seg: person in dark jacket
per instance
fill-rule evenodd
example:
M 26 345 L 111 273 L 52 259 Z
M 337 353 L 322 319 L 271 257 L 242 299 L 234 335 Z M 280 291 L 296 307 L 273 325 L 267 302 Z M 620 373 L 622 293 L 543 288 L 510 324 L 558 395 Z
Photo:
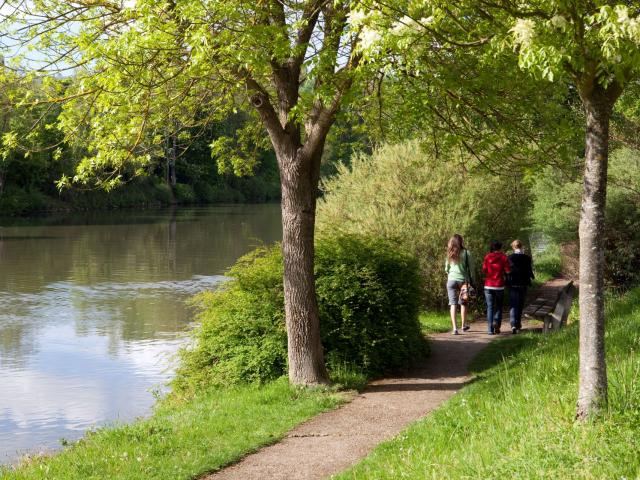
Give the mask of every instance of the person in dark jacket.
M 510 323 L 513 335 L 522 329 L 521 321 L 527 290 L 530 285 L 534 275 L 532 268 L 532 261 L 530 257 L 524 253 L 521 240 L 514 240 L 511 244 L 513 252 L 508 258 L 511 271 L 509 291 L 510 315 Z
M 484 290 L 487 307 L 488 335 L 500 333 L 502 317 L 502 309 L 506 274 L 510 272 L 510 268 L 507 256 L 502 251 L 502 242 L 495 240 L 491 242 L 490 251 L 484 258 L 482 269 L 485 275 Z

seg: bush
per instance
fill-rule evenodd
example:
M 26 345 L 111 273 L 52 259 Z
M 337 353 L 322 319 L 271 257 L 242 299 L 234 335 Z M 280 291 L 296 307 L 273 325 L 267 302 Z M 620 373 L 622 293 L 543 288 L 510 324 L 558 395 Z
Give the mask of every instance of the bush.
M 36 190 L 26 190 L 18 187 L 8 186 L 4 191 L 0 197 L 0 214 L 10 216 L 15 216 L 36 213 L 46 211 L 49 206 L 52 202 L 42 193 Z
M 418 313 L 420 287 L 417 262 L 407 255 L 396 252 L 388 243 L 349 236 L 330 240 L 320 240 L 317 245 L 316 274 L 323 346 L 329 368 L 343 368 L 347 363 L 370 375 L 405 367 L 425 353 L 425 343 L 420 331 Z M 181 351 L 181 361 L 174 383 L 176 390 L 186 390 L 199 385 L 226 385 L 250 382 L 267 382 L 287 373 L 286 336 L 282 277 L 283 271 L 280 245 L 269 248 L 260 248 L 240 259 L 228 273 L 231 279 L 222 290 L 202 294 L 197 297 L 200 313 L 193 347 Z
M 612 152 L 610 160 L 606 210 L 605 237 L 605 280 L 608 287 L 623 290 L 640 283 L 640 193 L 640 152 L 624 148 Z M 568 178 L 552 168 L 548 168 L 538 176 L 532 187 L 534 200 L 532 214 L 534 229 L 549 236 L 554 242 L 563 243 L 577 240 L 582 187 L 580 172 L 582 166 L 578 165 Z
M 193 187 L 190 185 L 182 183 L 177 183 L 174 187 L 174 193 L 177 203 L 195 203 L 197 199 L 196 194 Z
M 352 159 L 351 167 L 339 166 L 337 175 L 324 183 L 323 188 L 326 194 L 318 209 L 318 230 L 323 235 L 362 232 L 367 235 L 384 238 L 398 245 L 418 258 L 424 286 L 424 299 L 427 306 L 440 306 L 447 303 L 444 268 L 446 245 L 452 233 L 462 233 L 475 261 L 476 272 L 481 265 L 483 253 L 487 251 L 490 240 L 497 238 L 507 241 L 521 235 L 529 205 L 528 190 L 517 176 L 490 174 L 471 162 L 458 159 L 442 160 L 424 152 L 416 140 L 397 145 L 383 145 L 370 156 L 359 154 Z
M 421 294 L 421 286 L 417 259 L 400 252 L 387 242 L 350 236 L 320 240 L 316 249 L 316 284 L 320 313 L 322 339 L 329 366 L 344 363 L 354 363 L 368 373 L 374 374 L 389 370 L 402 369 L 424 354 L 424 340 L 418 318 Z

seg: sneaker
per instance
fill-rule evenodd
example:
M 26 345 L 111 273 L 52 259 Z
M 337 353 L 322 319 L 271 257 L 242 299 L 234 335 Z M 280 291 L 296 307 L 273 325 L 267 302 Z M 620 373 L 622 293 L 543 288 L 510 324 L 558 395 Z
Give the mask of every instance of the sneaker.
M 500 334 L 500 327 L 496 327 L 495 329 L 494 327 L 494 333 L 496 334 Z
M 494 335 L 494 332 L 492 331 L 488 331 L 487 334 L 490 335 Z
M 465 332 L 469 330 L 470 328 L 470 326 L 468 325 L 466 325 L 462 327 L 463 332 Z
M 458 335 L 459 333 L 458 329 L 454 329 L 452 332 L 453 335 Z
M 517 332 L 517 328 L 515 327 L 513 327 L 511 328 L 512 334 L 516 334 Z

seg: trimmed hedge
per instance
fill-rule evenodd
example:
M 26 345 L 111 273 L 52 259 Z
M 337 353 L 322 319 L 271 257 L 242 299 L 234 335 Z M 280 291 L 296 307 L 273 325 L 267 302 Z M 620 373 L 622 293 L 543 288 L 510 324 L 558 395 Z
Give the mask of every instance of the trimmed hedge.
M 344 236 L 339 238 L 319 240 L 316 249 L 316 279 L 321 325 L 322 340 L 329 369 L 349 366 L 369 375 L 405 368 L 428 352 L 418 319 L 421 289 L 418 263 L 414 258 L 398 251 L 387 242 L 352 236 Z M 185 391 L 204 385 L 222 386 L 243 383 L 270 381 L 287 373 L 287 343 L 284 317 L 283 272 L 280 244 L 269 248 L 262 247 L 241 258 L 227 274 L 232 278 L 221 290 L 204 293 L 196 297 L 199 325 L 194 332 L 194 345 L 181 351 L 181 361 L 173 384 L 176 391 Z

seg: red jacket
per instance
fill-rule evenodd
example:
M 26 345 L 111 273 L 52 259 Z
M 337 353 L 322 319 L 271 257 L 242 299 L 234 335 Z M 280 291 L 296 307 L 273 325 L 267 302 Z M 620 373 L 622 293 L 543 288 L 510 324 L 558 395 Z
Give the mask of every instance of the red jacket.
M 494 287 L 501 288 L 505 286 L 505 273 L 510 273 L 510 267 L 507 256 L 503 252 L 495 251 L 497 252 L 492 252 L 486 255 L 484 259 L 482 269 L 485 275 L 485 281 L 484 283 L 485 287 Z

